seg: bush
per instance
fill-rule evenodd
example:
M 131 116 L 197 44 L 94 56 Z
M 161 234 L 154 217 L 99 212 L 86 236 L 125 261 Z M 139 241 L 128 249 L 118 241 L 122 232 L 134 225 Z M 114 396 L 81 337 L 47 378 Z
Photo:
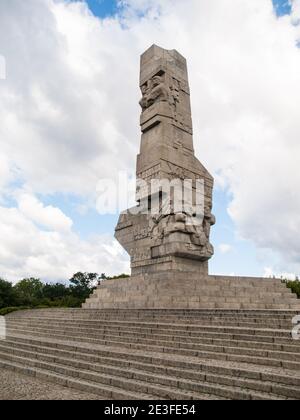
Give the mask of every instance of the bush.
M 291 289 L 293 293 L 297 294 L 298 299 L 300 299 L 300 281 L 287 281 L 286 283 L 287 287 Z
M 21 306 L 19 307 L 9 307 L 0 309 L 0 316 L 4 316 L 8 314 L 16 311 L 32 309 L 33 308 L 23 306 L 23 307 Z
M 39 302 L 40 303 L 34 307 L 38 309 L 49 308 L 64 308 L 62 307 L 69 308 L 77 308 L 81 307 L 82 303 L 86 300 L 82 298 L 78 298 L 70 295 L 55 300 L 43 299 Z
M 0 278 L 0 308 L 12 307 L 15 306 L 19 304 L 17 297 L 17 295 L 11 283 L 4 280 Z
M 61 300 L 61 307 L 74 308 L 80 308 L 83 303 L 84 303 L 86 299 L 84 298 L 79 298 L 72 296 L 67 296 Z
M 119 280 L 126 279 L 130 278 L 130 275 L 125 274 L 121 274 L 121 275 L 110 277 L 106 277 L 105 280 Z

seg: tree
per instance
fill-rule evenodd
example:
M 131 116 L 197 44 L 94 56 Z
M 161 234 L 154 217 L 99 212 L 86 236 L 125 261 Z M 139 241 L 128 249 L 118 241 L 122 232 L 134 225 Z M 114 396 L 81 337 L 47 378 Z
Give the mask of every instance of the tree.
M 70 280 L 70 289 L 72 296 L 79 298 L 83 301 L 89 297 L 92 292 L 95 288 L 96 285 L 99 280 L 99 277 L 97 273 L 87 273 L 77 272 Z
M 61 299 L 69 295 L 70 293 L 69 289 L 63 284 L 61 283 L 58 283 L 54 284 L 46 284 L 43 288 L 42 295 L 43 293 L 43 298 L 49 299 L 52 300 Z
M 300 299 L 300 282 L 296 280 L 297 281 L 287 281 L 287 287 L 291 289 L 293 293 L 297 294 L 298 299 Z
M 38 304 L 38 300 L 42 298 L 43 294 L 44 284 L 38 279 L 32 278 L 28 278 L 30 279 L 24 279 L 17 283 L 14 287 L 14 289 L 18 296 L 20 300 L 22 305 L 34 305 Z
M 3 308 L 13 306 L 17 304 L 17 297 L 12 284 L 2 279 L 0 279 L 0 309 Z

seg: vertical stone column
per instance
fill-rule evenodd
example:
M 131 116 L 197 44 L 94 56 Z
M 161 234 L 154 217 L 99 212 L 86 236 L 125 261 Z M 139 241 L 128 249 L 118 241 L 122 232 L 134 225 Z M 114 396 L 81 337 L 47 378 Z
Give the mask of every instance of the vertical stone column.
M 116 237 L 131 256 L 132 275 L 167 270 L 208 272 L 208 261 L 213 254 L 213 248 L 209 242 L 210 228 L 215 222 L 212 211 L 213 178 L 194 155 L 192 121 L 187 66 L 186 60 L 176 50 L 168 51 L 154 45 L 141 56 L 140 86 L 142 94 L 140 104 L 142 109 L 140 122 L 142 134 L 140 152 L 137 159 L 137 179 L 141 181 L 137 183 L 137 199 L 139 206 L 131 213 L 122 213 L 116 231 Z M 194 209 L 198 198 L 203 204 L 200 214 Z M 185 185 L 184 195 L 177 192 L 182 191 Z M 148 215 L 146 210 L 151 209 L 152 213 Z

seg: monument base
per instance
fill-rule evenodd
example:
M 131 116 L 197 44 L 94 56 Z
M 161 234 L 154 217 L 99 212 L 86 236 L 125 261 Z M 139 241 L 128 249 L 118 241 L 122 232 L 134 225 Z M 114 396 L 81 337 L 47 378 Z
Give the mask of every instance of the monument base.
M 201 277 L 208 277 L 208 261 L 202 262 L 184 258 L 173 256 L 168 256 L 161 258 L 157 258 L 150 260 L 147 262 L 143 261 L 142 263 L 131 263 L 132 271 L 132 278 L 134 278 L 138 275 L 145 274 L 150 275 L 158 273 L 164 277 L 170 273 L 173 273 L 173 275 L 179 275 L 183 272 L 188 272 L 195 273 Z
M 260 278 L 214 276 L 191 271 L 170 270 L 136 274 L 130 278 L 103 281 L 83 306 L 84 309 L 203 309 L 260 310 L 300 310 L 300 302 L 281 280 Z

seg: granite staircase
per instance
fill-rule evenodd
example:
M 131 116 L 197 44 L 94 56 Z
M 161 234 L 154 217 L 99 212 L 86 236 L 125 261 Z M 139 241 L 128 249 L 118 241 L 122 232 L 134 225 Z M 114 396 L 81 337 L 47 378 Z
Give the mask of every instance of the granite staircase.
M 228 399 L 239 400 L 300 399 L 300 341 L 292 339 L 293 318 L 299 313 L 294 310 L 220 310 L 215 309 L 191 310 L 148 310 L 46 309 L 44 310 L 21 311 L 6 316 L 7 336 L 5 340 L 0 340 L 0 367 L 29 375 L 68 387 L 98 395 L 108 399 L 150 399 L 183 400 Z

